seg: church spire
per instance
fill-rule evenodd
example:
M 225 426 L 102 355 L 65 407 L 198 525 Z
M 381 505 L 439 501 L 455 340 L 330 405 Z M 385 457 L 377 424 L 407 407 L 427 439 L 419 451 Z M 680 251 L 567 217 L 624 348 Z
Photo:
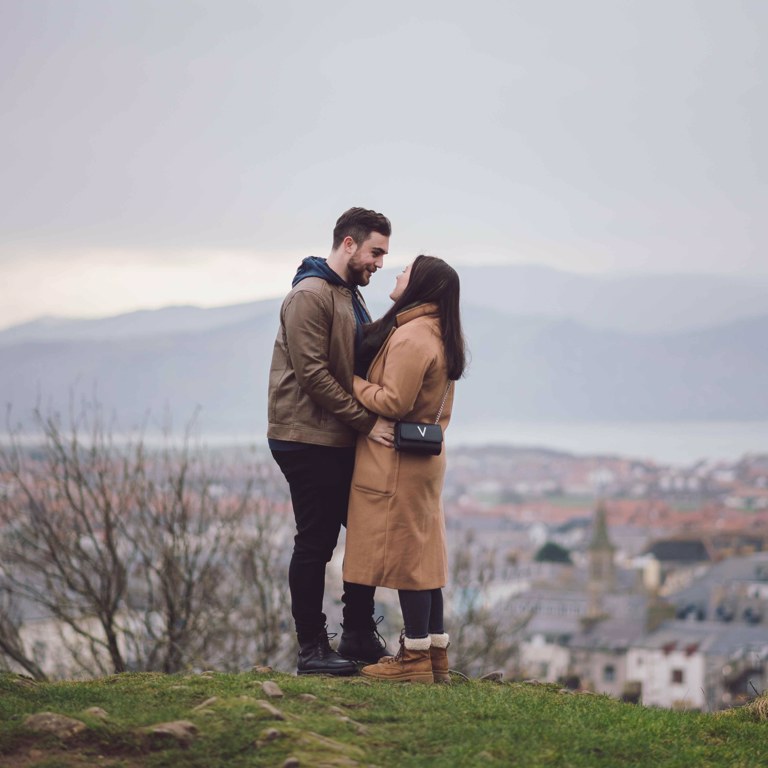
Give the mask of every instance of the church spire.
M 604 501 L 600 500 L 597 506 L 594 517 L 592 539 L 588 549 L 592 552 L 597 551 L 615 551 L 615 547 L 610 540 L 608 533 L 607 520 L 607 512 Z
M 588 589 L 590 597 L 589 602 L 588 615 L 593 618 L 598 617 L 603 613 L 602 599 L 605 594 L 612 592 L 615 588 L 615 574 L 614 555 L 616 547 L 612 543 L 608 535 L 607 512 L 604 502 L 600 500 L 595 511 L 592 540 L 589 546 L 589 582 Z

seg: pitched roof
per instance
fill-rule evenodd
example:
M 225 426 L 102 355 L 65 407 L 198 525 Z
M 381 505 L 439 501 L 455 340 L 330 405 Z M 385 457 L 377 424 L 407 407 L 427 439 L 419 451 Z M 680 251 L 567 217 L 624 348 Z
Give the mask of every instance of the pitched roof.
M 646 550 L 646 554 L 651 554 L 661 562 L 676 562 L 680 563 L 707 562 L 711 560 L 708 550 L 703 541 L 699 539 L 688 540 L 680 539 L 669 539 L 656 542 Z
M 633 643 L 633 647 L 638 648 L 663 650 L 664 652 L 681 651 L 688 653 L 700 652 L 709 656 L 731 657 L 755 652 L 762 655 L 768 652 L 768 635 L 763 627 L 751 627 L 728 625 L 718 622 L 669 621 L 661 625 L 658 629 Z

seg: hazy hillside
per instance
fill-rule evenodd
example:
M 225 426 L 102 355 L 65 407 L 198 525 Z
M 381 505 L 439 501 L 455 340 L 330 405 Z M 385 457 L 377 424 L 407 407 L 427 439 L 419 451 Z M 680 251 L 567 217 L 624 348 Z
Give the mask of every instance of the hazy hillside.
M 281 300 L 276 299 L 207 309 L 190 306 L 169 307 L 156 310 L 144 310 L 98 319 L 75 319 L 51 317 L 41 318 L 0 331 L 0 346 L 28 341 L 88 340 L 107 340 L 175 333 L 200 332 L 230 325 L 247 319 L 276 313 Z
M 457 426 L 479 418 L 577 420 L 768 419 L 768 316 L 697 332 L 640 336 L 587 328 L 573 321 L 505 315 L 493 310 L 467 306 L 464 317 L 473 360 L 468 376 L 458 390 Z M 0 347 L 0 403 L 11 403 L 17 420 L 38 402 L 65 409 L 73 390 L 79 398 L 95 392 L 107 408 L 116 410 L 125 428 L 151 415 L 158 423 L 169 408 L 177 426 L 201 406 L 201 423 L 206 432 L 225 432 L 260 437 L 264 432 L 268 367 L 277 324 L 276 304 L 272 301 L 254 304 L 246 319 L 209 330 L 128 336 L 107 341 L 83 340 L 8 343 Z
M 498 266 L 462 266 L 458 268 L 462 281 L 462 297 L 465 305 L 475 305 L 512 314 L 567 319 L 595 328 L 640 333 L 668 333 L 712 327 L 768 313 L 768 276 L 762 278 L 730 276 L 696 275 L 600 276 L 569 273 L 545 267 L 521 265 Z M 369 302 L 383 305 L 394 282 L 395 270 L 386 270 L 375 276 L 366 290 Z
M 487 418 L 497 412 L 502 418 L 570 420 L 658 420 L 765 419 L 768 415 L 768 316 L 710 330 L 668 335 L 639 336 L 589 329 L 572 322 L 501 318 L 493 313 L 479 310 L 467 312 L 467 326 L 472 345 L 472 365 L 461 395 L 461 416 Z
M 94 390 L 102 404 L 118 412 L 122 427 L 137 425 L 151 413 L 152 423 L 159 423 L 169 411 L 177 427 L 189 418 L 197 408 L 201 408 L 201 423 L 209 431 L 232 431 L 242 434 L 261 432 L 266 396 L 267 371 L 276 329 L 276 317 L 271 315 L 200 333 L 166 334 L 112 341 L 29 342 L 0 348 L 0 396 L 4 403 L 11 402 L 15 414 L 21 415 L 39 402 L 44 406 L 66 407 L 73 389 L 79 397 L 89 397 Z
M 768 278 L 747 278 L 704 275 L 658 275 L 627 277 L 580 275 L 547 268 L 523 265 L 461 266 L 463 304 L 467 309 L 476 306 L 518 316 L 570 320 L 592 328 L 640 333 L 667 333 L 715 327 L 768 312 Z M 274 315 L 280 299 L 206 309 L 191 307 L 170 307 L 153 311 L 141 311 L 95 320 L 46 317 L 0 331 L 0 345 L 36 340 L 109 339 L 211 330 L 263 315 Z M 374 315 L 381 314 L 389 304 L 388 297 L 399 269 L 388 268 L 375 275 L 364 293 Z

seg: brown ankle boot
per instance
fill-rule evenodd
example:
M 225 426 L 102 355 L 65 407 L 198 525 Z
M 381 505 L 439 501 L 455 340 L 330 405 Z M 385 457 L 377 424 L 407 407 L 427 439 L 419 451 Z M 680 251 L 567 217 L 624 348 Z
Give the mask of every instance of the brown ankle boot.
M 376 664 L 363 667 L 360 674 L 371 679 L 405 682 L 433 683 L 433 676 L 430 652 L 430 638 L 423 638 L 413 639 L 402 636 L 400 642 L 400 648 L 396 656 L 383 658 Z
M 433 675 L 433 679 L 435 683 L 451 683 L 447 651 L 449 644 L 448 634 L 430 634 L 431 641 L 430 652 Z

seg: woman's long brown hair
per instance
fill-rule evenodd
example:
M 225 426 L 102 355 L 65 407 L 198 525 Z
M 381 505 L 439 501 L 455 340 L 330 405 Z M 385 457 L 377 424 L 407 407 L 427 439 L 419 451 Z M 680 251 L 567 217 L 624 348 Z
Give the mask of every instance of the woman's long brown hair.
M 443 260 L 435 256 L 420 255 L 413 261 L 408 283 L 403 293 L 381 318 L 366 326 L 364 330 L 365 337 L 360 352 L 365 357 L 373 358 L 395 322 L 396 315 L 404 310 L 420 304 L 433 303 L 437 304 L 449 380 L 457 380 L 464 374 L 466 366 L 466 345 L 461 325 L 460 306 L 460 282 L 457 272 Z

